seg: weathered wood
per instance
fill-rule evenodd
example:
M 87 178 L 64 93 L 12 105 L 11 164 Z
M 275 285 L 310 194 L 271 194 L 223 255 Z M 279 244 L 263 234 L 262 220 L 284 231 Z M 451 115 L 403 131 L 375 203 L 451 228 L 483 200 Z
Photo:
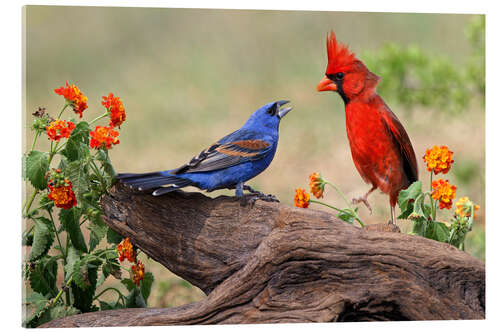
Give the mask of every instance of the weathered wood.
M 124 309 L 90 313 L 63 318 L 47 323 L 47 327 L 207 324 L 397 320 L 483 319 L 485 311 L 485 270 L 483 262 L 449 245 L 420 237 L 384 231 L 382 227 L 364 230 L 348 224 L 323 211 L 290 207 L 282 204 L 257 201 L 253 207 L 243 206 L 234 198 L 222 196 L 212 199 L 198 193 L 174 193 L 161 197 L 131 192 L 118 185 L 102 201 L 106 223 L 123 236 L 129 236 L 132 242 L 154 259 L 207 293 L 207 298 L 200 302 L 176 308 Z

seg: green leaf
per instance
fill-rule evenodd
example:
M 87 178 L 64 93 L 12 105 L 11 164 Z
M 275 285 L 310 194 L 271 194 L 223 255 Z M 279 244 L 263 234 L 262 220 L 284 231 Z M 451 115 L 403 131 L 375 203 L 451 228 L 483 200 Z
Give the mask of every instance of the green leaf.
M 47 180 L 45 177 L 49 166 L 47 153 L 42 152 L 38 151 L 31 151 L 26 159 L 26 176 L 34 187 L 41 190 L 45 189 L 47 186 Z
M 139 288 L 134 287 L 126 298 L 126 307 L 129 308 L 145 308 L 146 304 Z
M 36 325 L 39 326 L 45 323 L 58 318 L 61 318 L 72 315 L 79 314 L 80 312 L 77 308 L 70 306 L 62 305 L 58 305 L 54 307 L 51 307 L 48 311 L 44 311 L 43 313 L 37 321 Z
M 113 229 L 109 228 L 108 227 L 107 234 L 107 239 L 108 243 L 113 244 L 119 244 L 123 239 L 123 238 L 120 234 L 116 233 Z
M 107 310 L 120 309 L 125 307 L 118 301 L 111 303 L 106 302 L 102 301 L 99 300 L 100 308 L 101 311 Z
M 91 251 L 95 249 L 95 248 L 105 236 L 107 232 L 108 227 L 107 226 L 102 220 L 100 216 L 93 216 L 92 215 L 90 225 L 89 223 L 88 228 L 90 231 L 89 250 Z
M 72 243 L 75 248 L 83 252 L 87 252 L 87 247 L 82 233 L 80 227 L 79 222 L 81 214 L 81 210 L 77 207 L 74 207 L 70 209 L 61 209 L 59 214 L 59 218 L 65 229 L 69 235 Z
M 427 225 L 426 223 L 426 219 L 422 217 L 421 217 L 413 220 L 413 226 L 412 233 L 420 236 L 425 237 Z
M 69 163 L 66 168 L 65 173 L 70 181 L 72 182 L 74 192 L 76 193 L 78 199 L 82 200 L 83 195 L 89 191 L 88 170 L 83 160 L 78 160 Z
M 46 305 L 48 304 L 49 300 L 48 298 L 41 294 L 36 292 L 32 292 L 23 302 L 30 306 L 30 310 L 32 310 L 31 314 L 27 316 L 23 323 L 23 327 L 36 327 L 37 323 L 36 322 L 38 318 L 46 309 Z
M 58 265 L 56 260 L 52 257 L 43 257 L 35 263 L 34 263 L 32 271 L 30 273 L 29 279 L 31 288 L 35 291 L 43 295 L 50 295 L 55 296 L 57 293 L 56 283 L 57 277 L 57 273 Z
M 54 206 L 54 202 L 50 199 L 49 200 L 48 195 L 47 193 L 43 193 L 40 197 L 39 204 L 41 208 L 41 209 L 45 210 L 49 212 L 52 212 Z
M 141 282 L 140 289 L 141 289 L 141 293 L 146 304 L 151 291 L 152 285 L 154 281 L 154 277 L 152 273 L 150 272 L 146 272 L 144 278 Z
M 441 242 L 447 242 L 449 238 L 450 231 L 448 227 L 443 223 L 439 222 L 431 222 L 429 225 L 426 236 L 427 238 L 435 240 Z
M 95 291 L 97 283 L 97 266 L 90 267 L 90 265 L 81 264 L 85 260 L 80 260 L 75 263 L 73 277 L 73 281 L 71 284 L 71 289 L 74 296 L 74 306 L 78 309 L 83 312 L 89 312 L 92 308 L 92 304 Z
M 355 217 L 352 213 L 352 212 L 344 210 L 344 211 L 339 212 L 337 215 L 337 217 L 348 223 L 353 224 L 355 221 Z
M 51 246 L 54 240 L 55 236 L 55 230 L 53 230 L 52 224 L 51 220 L 44 217 L 37 217 L 34 222 L 34 232 L 32 248 L 31 248 L 29 260 L 32 261 L 36 260 L 47 253 Z
M 34 237 L 34 228 L 28 231 L 27 230 L 23 231 L 22 238 L 22 245 L 25 246 L 32 246 Z
M 79 287 L 81 289 L 87 289 L 89 286 L 89 284 L 87 280 L 86 281 L 87 277 L 88 268 L 85 261 L 81 259 L 78 259 L 73 263 L 72 268 L 73 281 L 72 283 Z
M 105 261 L 102 266 L 102 276 L 101 274 L 102 283 L 110 274 L 117 278 L 117 279 L 121 279 L 121 268 L 116 252 L 110 253 L 108 251 Z
M 73 246 L 70 243 L 68 250 L 68 254 L 66 260 L 66 265 L 64 266 L 65 274 L 65 280 L 68 280 L 71 275 L 74 271 L 75 266 L 80 259 L 81 257 L 81 252 Z M 82 263 L 78 263 L 79 266 Z
M 128 291 L 132 291 L 136 287 L 133 281 L 129 278 L 125 278 L 120 281 L 125 287 L 126 287 Z
M 421 181 L 417 181 L 413 183 L 405 190 L 401 190 L 398 197 L 398 204 L 402 212 L 406 211 L 411 200 L 415 201 L 415 200 L 422 192 L 422 185 Z
M 103 167 L 104 171 L 111 177 L 115 177 L 116 173 L 112 165 L 108 155 L 107 150 L 99 149 L 96 155 L 97 160 L 100 162 Z
M 87 122 L 82 121 L 78 123 L 68 139 L 65 147 L 62 151 L 61 154 L 65 156 L 70 162 L 84 159 L 90 154 L 88 146 L 89 142 L 89 136 L 90 128 Z

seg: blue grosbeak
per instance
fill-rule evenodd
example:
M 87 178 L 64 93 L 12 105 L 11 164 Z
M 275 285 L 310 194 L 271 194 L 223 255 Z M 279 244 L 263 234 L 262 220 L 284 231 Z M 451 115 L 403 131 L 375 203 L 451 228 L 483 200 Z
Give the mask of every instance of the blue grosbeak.
M 204 190 L 211 191 L 224 188 L 231 189 L 236 189 L 236 197 L 243 197 L 243 190 L 247 190 L 253 194 L 257 194 L 260 199 L 277 200 L 272 196 L 267 196 L 243 184 L 258 175 L 268 167 L 273 159 L 278 145 L 280 120 L 293 108 L 289 107 L 281 109 L 279 108 L 289 101 L 277 101 L 265 105 L 255 111 L 241 128 L 219 140 L 194 157 L 187 163 L 176 169 L 140 174 L 124 173 L 117 176 L 120 181 L 134 189 L 142 191 L 153 190 L 152 195 L 157 196 L 188 186 L 194 186 Z

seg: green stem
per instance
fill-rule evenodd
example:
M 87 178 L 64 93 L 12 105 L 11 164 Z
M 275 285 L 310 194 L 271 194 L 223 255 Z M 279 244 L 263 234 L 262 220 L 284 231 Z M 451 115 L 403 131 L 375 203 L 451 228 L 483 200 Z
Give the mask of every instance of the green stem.
M 89 122 L 89 126 L 90 125 L 99 120 L 107 116 L 109 113 L 107 110 L 105 113 L 99 116 L 93 120 Z
M 123 301 L 124 295 L 116 288 L 112 287 L 108 287 L 102 291 L 97 295 L 93 298 L 93 302 L 95 300 L 107 291 L 109 290 L 113 290 L 114 291 L 119 295 L 120 299 L 122 299 Z
M 39 190 L 37 189 L 34 190 L 36 191 L 33 191 L 28 201 L 25 205 L 24 214 L 26 216 L 28 216 L 28 211 L 29 211 L 32 204 Z
M 67 106 L 71 105 L 71 102 L 68 102 L 67 99 L 65 104 L 58 115 L 57 119 L 60 119 L 61 116 L 64 111 L 67 107 Z
M 334 185 L 331 183 L 327 181 L 324 182 L 334 188 L 337 193 L 341 196 L 348 207 L 352 210 L 352 208 L 349 202 L 342 192 Z
M 90 163 L 91 167 L 98 176 L 101 183 L 101 186 L 104 191 L 106 191 L 106 181 L 104 177 L 104 176 L 99 169 L 95 164 L 94 160 L 92 159 L 91 158 Z
M 339 212 L 346 212 L 346 210 L 340 209 L 325 203 L 318 201 L 310 199 L 309 202 L 311 203 L 315 203 L 326 206 Z M 365 227 L 365 225 L 361 220 L 358 215 L 352 208 L 348 208 L 347 211 L 353 215 L 354 215 L 355 218 L 362 227 Z
M 66 264 L 67 255 L 62 246 L 62 244 L 60 240 L 59 234 L 57 231 L 57 229 L 51 212 L 49 210 L 48 213 L 51 221 L 54 228 L 54 233 L 55 231 L 56 236 L 60 249 L 61 254 L 63 255 L 63 260 L 65 266 Z
M 54 300 L 52 304 L 56 304 L 62 295 L 64 291 L 65 288 L 63 287 L 58 293 Z M 67 282 L 64 284 L 67 286 L 72 282 L 73 276 L 74 275 L 71 275 Z
M 335 210 L 339 212 L 344 212 L 344 210 L 340 209 L 325 203 L 311 199 L 309 201 L 310 203 L 314 203 L 318 204 L 323 205 L 330 208 Z
M 32 143 L 31 150 L 32 152 L 34 148 L 36 143 L 37 139 L 41 132 L 38 129 L 35 134 L 35 136 L 33 141 Z

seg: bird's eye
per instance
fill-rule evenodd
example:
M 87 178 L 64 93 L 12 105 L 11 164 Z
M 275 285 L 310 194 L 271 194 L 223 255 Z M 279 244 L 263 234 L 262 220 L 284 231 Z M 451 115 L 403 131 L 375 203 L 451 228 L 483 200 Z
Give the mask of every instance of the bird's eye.
M 337 80 L 342 80 L 344 77 L 344 73 L 342 72 L 337 72 L 335 76 Z

